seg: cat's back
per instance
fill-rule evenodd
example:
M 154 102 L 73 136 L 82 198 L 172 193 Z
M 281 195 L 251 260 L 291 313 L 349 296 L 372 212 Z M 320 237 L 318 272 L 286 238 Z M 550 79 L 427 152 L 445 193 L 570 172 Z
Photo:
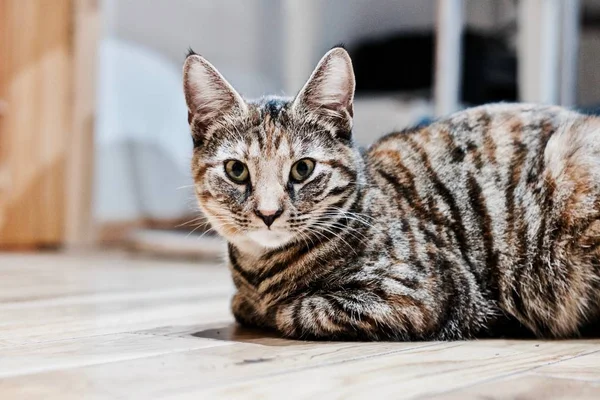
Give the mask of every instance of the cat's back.
M 447 246 L 472 265 L 486 265 L 500 253 L 519 260 L 523 253 L 534 254 L 536 242 L 524 244 L 524 237 L 538 237 L 539 222 L 551 211 L 550 207 L 575 178 L 564 178 L 566 165 L 574 165 L 600 146 L 600 133 L 597 118 L 585 116 L 559 107 L 522 104 L 493 104 L 474 108 L 459 112 L 426 126 L 391 134 L 381 139 L 370 148 L 365 157 L 373 195 L 378 201 L 371 201 L 371 208 L 383 221 L 406 220 L 418 230 L 423 226 L 425 236 L 437 237 L 435 243 L 452 243 Z
M 577 124 L 596 118 L 587 116 L 556 106 L 551 106 L 511 103 L 500 103 L 476 107 L 461 111 L 427 125 L 392 133 L 382 138 L 371 146 L 366 153 L 366 160 L 372 172 L 397 175 L 401 169 L 414 176 L 437 174 L 443 182 L 464 181 L 471 174 L 482 180 L 490 179 L 497 184 L 506 183 L 511 168 L 517 168 L 520 172 L 541 166 L 545 148 L 553 135 L 558 132 L 576 129 Z
M 505 142 L 513 143 L 515 139 L 526 142 L 535 141 L 534 136 L 540 133 L 550 134 L 564 125 L 580 119 L 590 118 L 558 106 L 539 105 L 523 103 L 496 103 L 466 109 L 437 120 L 426 126 L 419 126 L 388 134 L 376 142 L 369 148 L 367 153 L 369 157 L 377 157 L 378 153 L 396 149 L 398 145 L 404 145 L 407 141 L 431 146 L 440 145 L 439 151 L 455 151 L 455 161 L 464 152 L 455 148 L 464 145 L 468 146 L 465 150 L 473 149 L 478 143 L 485 144 L 490 147 L 495 144 L 502 146 Z

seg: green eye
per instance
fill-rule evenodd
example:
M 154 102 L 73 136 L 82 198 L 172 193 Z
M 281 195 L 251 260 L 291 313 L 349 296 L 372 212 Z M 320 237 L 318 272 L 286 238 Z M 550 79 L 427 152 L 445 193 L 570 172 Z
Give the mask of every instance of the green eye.
M 230 160 L 225 162 L 225 171 L 232 180 L 237 183 L 243 183 L 247 180 L 249 175 L 247 166 L 243 163 L 239 161 L 235 160 Z
M 308 159 L 302 159 L 298 161 L 292 166 L 290 174 L 292 180 L 296 182 L 300 182 L 306 180 L 310 176 L 313 171 L 316 163 L 312 160 L 307 158 Z

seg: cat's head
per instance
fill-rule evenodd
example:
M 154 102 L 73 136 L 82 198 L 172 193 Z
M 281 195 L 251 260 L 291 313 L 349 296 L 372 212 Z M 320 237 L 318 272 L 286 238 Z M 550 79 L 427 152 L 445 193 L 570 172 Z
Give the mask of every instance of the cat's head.
M 259 249 L 272 249 L 294 242 L 307 242 L 335 229 L 336 222 L 356 196 L 357 183 L 361 181 L 361 158 L 351 138 L 355 81 L 350 58 L 344 48 L 334 48 L 323 57 L 305 85 L 294 99 L 267 97 L 257 101 L 245 101 L 214 67 L 202 57 L 193 53 L 187 57 L 184 67 L 184 90 L 189 112 L 188 118 L 194 143 L 192 169 L 196 193 L 201 208 L 213 227 L 229 241 L 240 247 Z

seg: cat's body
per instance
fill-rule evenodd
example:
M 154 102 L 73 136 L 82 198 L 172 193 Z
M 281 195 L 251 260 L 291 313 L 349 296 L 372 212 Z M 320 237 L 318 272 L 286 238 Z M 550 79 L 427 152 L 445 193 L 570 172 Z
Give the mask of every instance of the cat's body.
M 426 127 L 387 135 L 361 154 L 350 139 L 353 85 L 349 60 L 343 50 L 336 49 L 326 55 L 301 93 L 292 101 L 270 98 L 258 103 L 242 103 L 233 91 L 233 106 L 213 112 L 192 96 L 202 88 L 189 87 L 194 68 L 209 68 L 203 59 L 186 63 L 186 92 L 196 146 L 192 165 L 200 204 L 219 232 L 229 240 L 230 265 L 237 290 L 233 300 L 233 313 L 242 324 L 275 329 L 287 336 L 301 338 L 386 340 L 461 339 L 480 335 L 503 334 L 506 324 L 516 321 L 538 336 L 563 337 L 576 335 L 585 325 L 599 320 L 600 309 L 600 120 L 557 108 L 527 105 L 491 105 L 463 111 Z M 203 86 L 214 93 L 216 86 Z

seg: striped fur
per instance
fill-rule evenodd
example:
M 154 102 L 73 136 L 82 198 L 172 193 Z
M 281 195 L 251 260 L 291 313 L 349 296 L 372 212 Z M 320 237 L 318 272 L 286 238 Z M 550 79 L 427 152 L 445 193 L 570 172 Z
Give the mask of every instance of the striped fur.
M 555 107 L 518 104 L 489 105 L 466 110 L 424 127 L 387 135 L 361 154 L 350 138 L 354 76 L 342 67 L 350 59 L 341 48 L 327 54 L 297 99 L 271 98 L 240 104 L 237 95 L 228 95 L 229 106 L 219 99 L 220 116 L 213 113 L 209 122 L 193 101 L 202 93 L 186 93 L 195 146 L 192 167 L 199 204 L 215 229 L 229 241 L 229 263 L 237 292 L 232 301 L 233 314 L 241 324 L 274 329 L 287 337 L 346 340 L 450 340 L 481 336 L 510 334 L 513 326 L 540 337 L 571 337 L 600 319 L 600 120 Z M 243 185 L 233 183 L 226 175 L 222 164 L 232 158 L 246 163 L 251 179 Z M 309 179 L 299 184 L 288 179 L 292 163 L 303 158 L 315 159 L 316 167 Z M 253 210 L 268 203 L 282 208 L 284 213 L 268 228 Z M 196 61 L 187 58 L 186 71 Z

